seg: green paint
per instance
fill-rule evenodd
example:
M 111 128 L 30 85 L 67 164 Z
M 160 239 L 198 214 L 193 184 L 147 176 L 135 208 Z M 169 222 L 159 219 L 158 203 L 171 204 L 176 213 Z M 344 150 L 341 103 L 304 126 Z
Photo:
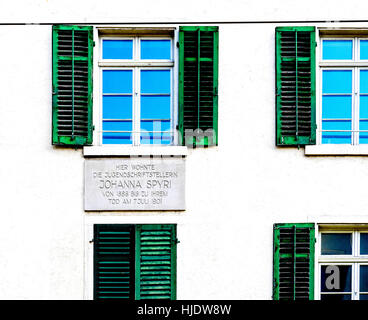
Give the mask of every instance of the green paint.
M 311 145 L 316 143 L 316 99 L 315 76 L 315 27 L 276 27 L 276 55 L 275 59 L 276 63 L 276 86 L 275 90 L 276 96 L 276 146 L 290 146 Z M 282 89 L 282 80 L 281 73 L 286 70 L 285 63 L 289 63 L 289 68 L 294 62 L 294 71 L 296 76 L 295 87 L 295 103 L 296 105 L 294 118 L 291 114 L 288 118 L 282 115 L 282 101 L 286 96 Z M 310 123 L 311 131 L 307 133 L 300 130 L 302 123 L 298 116 L 303 112 L 303 96 L 310 98 L 310 116 L 307 121 Z M 298 87 L 301 80 L 298 70 L 303 66 L 298 67 L 301 63 L 309 65 L 310 73 L 309 80 L 311 84 L 309 91 L 301 93 L 302 87 Z M 286 33 L 294 35 L 295 52 L 294 56 L 282 54 L 283 45 L 282 41 Z M 300 56 L 298 49 L 298 43 L 304 44 L 298 37 L 307 33 L 310 35 L 310 50 L 308 58 Z M 295 123 L 296 129 L 294 130 L 289 128 L 289 132 L 284 132 L 290 124 L 284 121 L 292 119 Z
M 309 300 L 314 300 L 314 266 L 315 244 L 315 227 L 313 223 L 298 223 L 294 224 L 275 224 L 274 227 L 273 271 L 273 300 L 288 299 L 294 300 L 302 298 L 296 294 L 298 293 L 307 296 Z M 307 261 L 309 270 L 308 285 L 307 291 L 295 280 L 298 275 L 297 261 Z M 300 241 L 298 242 L 298 237 L 299 232 L 308 233 L 309 237 L 309 242 L 307 245 L 308 252 L 297 252 L 297 245 L 301 245 Z M 286 278 L 281 279 L 280 274 L 282 268 L 285 276 L 287 269 L 287 265 L 292 264 L 292 274 L 288 274 Z M 288 231 L 290 239 L 288 239 L 285 235 L 283 239 L 283 252 L 280 252 L 281 244 L 281 231 Z M 281 288 L 289 287 L 289 291 L 292 285 L 291 292 L 282 290 Z M 305 277 L 304 273 L 301 269 L 299 277 Z M 293 278 L 291 283 L 285 279 Z
M 56 145 L 75 146 L 80 146 L 92 144 L 92 133 L 93 129 L 92 120 L 92 65 L 93 43 L 93 28 L 89 26 L 54 25 L 52 31 L 52 37 L 53 41 L 52 45 L 53 51 L 52 56 L 53 66 L 52 70 L 53 74 L 52 95 L 52 144 Z M 61 106 L 58 99 L 61 98 L 60 91 L 60 83 L 59 74 L 60 62 L 71 62 L 71 74 L 70 83 L 71 93 L 69 98 L 71 101 L 71 117 L 67 119 L 60 117 Z M 77 93 L 76 74 L 75 72 L 76 68 L 86 70 L 80 64 L 84 62 L 87 62 L 87 75 L 85 83 L 80 83 L 84 80 L 79 79 L 78 86 L 87 88 L 87 95 Z M 71 55 L 63 55 L 59 47 L 61 40 L 60 34 L 65 31 L 71 31 L 71 41 L 69 50 Z M 80 33 L 86 33 L 87 37 L 87 56 L 78 52 L 75 41 L 76 37 L 76 32 Z M 76 110 L 78 99 L 87 99 L 86 109 L 84 113 L 78 115 Z M 72 128 L 69 133 L 62 132 L 62 126 L 68 125 Z M 88 131 L 80 132 L 83 127 L 86 127 Z M 69 44 L 63 43 L 64 47 Z M 80 110 L 84 107 L 79 106 Z M 65 91 L 63 97 L 65 99 Z M 64 79 L 64 86 L 66 82 Z
M 94 225 L 94 299 L 128 299 L 132 300 L 151 299 L 176 299 L 176 246 L 177 242 L 176 235 L 176 225 L 147 224 L 139 225 L 111 224 L 103 224 L 99 225 Z M 117 272 L 117 267 L 124 268 L 125 273 L 129 272 L 129 283 L 125 280 L 121 278 L 121 272 Z M 119 237 L 129 237 L 130 241 L 119 241 Z
M 181 26 L 179 29 L 179 116 L 178 127 L 183 145 L 194 146 L 208 146 L 212 145 L 208 140 L 208 137 L 196 138 L 185 137 L 185 130 L 195 130 L 200 129 L 204 131 L 210 129 L 214 130 L 213 144 L 218 146 L 218 27 L 214 26 Z M 201 64 L 205 62 L 212 62 L 212 78 L 213 82 L 212 89 L 212 108 L 211 115 L 204 114 L 205 107 L 201 101 L 202 94 L 201 87 L 208 84 L 206 79 L 201 75 Z M 193 102 L 187 102 L 185 98 L 184 76 L 192 71 L 186 68 L 184 62 L 193 62 L 196 67 L 196 74 L 193 73 L 192 86 L 196 87 L 196 91 L 192 97 L 192 101 L 196 101 L 196 105 L 192 106 Z M 204 39 L 205 34 L 212 34 L 213 40 L 210 47 L 213 52 L 212 57 L 203 56 L 201 52 L 207 44 Z M 184 49 L 187 44 L 185 39 L 185 35 L 191 35 L 195 37 L 196 46 L 193 50 L 192 55 L 185 51 Z M 205 122 L 209 116 L 211 119 L 211 129 Z M 197 113 L 197 117 L 190 117 L 190 111 Z M 192 141 L 185 141 L 189 138 Z

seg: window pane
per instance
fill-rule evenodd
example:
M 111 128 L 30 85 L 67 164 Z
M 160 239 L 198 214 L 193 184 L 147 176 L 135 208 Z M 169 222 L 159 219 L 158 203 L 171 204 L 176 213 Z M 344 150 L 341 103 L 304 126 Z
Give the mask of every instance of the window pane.
M 360 253 L 361 255 L 365 255 L 368 254 L 368 233 L 360 233 Z M 368 290 L 367 291 L 368 293 Z
M 132 121 L 108 121 L 104 120 L 103 123 L 103 131 L 132 131 Z
M 363 132 L 359 133 L 359 143 L 362 144 L 367 144 L 368 142 L 368 131 L 367 132 Z M 368 130 L 368 124 L 368 120 L 360 120 L 359 125 L 359 130 Z
M 142 120 L 141 123 L 141 130 L 144 131 L 170 131 L 170 121 L 166 121 L 150 120 Z
M 171 143 L 172 141 L 172 137 L 171 133 L 157 133 L 147 132 L 143 132 L 141 135 L 141 144 L 156 144 L 167 145 Z
M 132 59 L 133 49 L 133 41 L 131 40 L 103 40 L 103 59 Z
M 141 121 L 141 144 L 171 144 L 173 136 L 170 130 L 170 125 L 171 125 L 170 121 Z
M 321 238 L 322 238 L 321 249 L 321 254 L 324 255 L 351 255 L 352 253 L 352 234 L 342 233 L 322 233 Z
M 170 77 L 170 70 L 141 70 L 141 93 L 153 94 L 157 93 L 164 94 L 170 94 L 171 90 L 170 89 L 171 84 Z
M 360 79 L 360 93 L 363 94 L 363 93 L 368 94 L 368 70 L 360 70 L 360 75 L 359 73 Z
M 339 96 L 332 95 L 328 96 L 322 96 L 322 119 L 351 119 L 352 109 L 352 100 L 351 96 Z
M 132 70 L 103 70 L 103 93 L 132 93 Z
M 361 60 L 365 60 L 368 59 L 368 40 L 360 40 L 360 58 Z
M 368 95 L 360 95 L 360 118 L 364 118 L 368 119 Z
M 351 120 L 328 120 L 330 121 L 323 120 L 322 123 L 322 129 L 325 130 L 332 130 L 334 131 L 323 131 L 322 138 L 322 143 L 346 144 L 350 144 L 351 142 L 351 132 L 336 132 L 335 130 L 351 130 Z
M 169 40 L 141 40 L 141 59 L 163 59 L 167 60 L 171 59 L 171 41 Z
M 360 265 L 360 292 L 368 292 L 368 265 Z
M 351 300 L 351 294 L 321 294 L 321 300 L 326 301 L 336 301 Z
M 323 59 L 328 60 L 351 60 L 352 58 L 352 50 L 353 44 L 352 40 L 323 40 Z
M 103 119 L 131 119 L 132 117 L 132 96 L 103 96 Z
M 141 119 L 170 119 L 170 96 L 158 96 L 150 95 L 148 96 L 141 96 Z
M 360 298 L 358 299 L 363 300 L 368 300 L 368 294 L 360 294 Z
M 324 265 L 326 266 L 321 266 L 321 292 L 351 292 L 352 288 L 351 286 L 352 282 L 351 280 L 352 275 L 351 270 L 352 272 L 352 266 L 346 265 L 337 265 L 338 271 L 334 271 L 327 273 L 325 272 L 328 266 Z M 328 288 L 332 285 L 333 289 Z
M 352 70 L 324 70 L 322 75 L 323 79 L 323 87 L 322 94 L 329 93 L 352 93 Z
M 323 132 L 322 135 L 322 144 L 351 144 L 351 135 L 350 133 L 342 132 Z
M 103 133 L 103 144 L 132 144 L 131 133 L 113 133 L 107 132 L 109 133 Z

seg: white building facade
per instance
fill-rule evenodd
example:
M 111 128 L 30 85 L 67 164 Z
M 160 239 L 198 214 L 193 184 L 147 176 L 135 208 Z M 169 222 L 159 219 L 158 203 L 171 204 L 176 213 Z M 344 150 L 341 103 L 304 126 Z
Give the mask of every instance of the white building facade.
M 0 299 L 91 299 L 105 297 L 112 291 L 132 299 L 159 297 L 175 299 L 267 299 L 277 298 L 344 299 L 365 299 L 368 295 L 368 226 L 365 178 L 368 174 L 365 124 L 368 117 L 368 22 L 360 16 L 366 6 L 358 2 L 353 6 L 311 2 L 302 13 L 296 2 L 286 1 L 269 7 L 266 1 L 256 3 L 235 1 L 225 4 L 209 1 L 197 4 L 194 0 L 171 9 L 169 2 L 128 4 L 112 1 L 84 1 L 70 2 L 70 7 L 50 0 L 37 2 L 31 6 L 24 1 L 10 4 L 1 11 L 0 39 L 5 49 L 0 51 L 0 118 L 2 231 L 0 235 Z M 73 143 L 66 145 L 59 130 L 67 119 L 54 114 L 63 109 L 55 99 L 63 99 L 62 90 L 55 90 L 55 32 L 64 26 L 73 36 L 69 44 L 73 55 L 78 56 L 78 28 L 70 32 L 70 26 L 82 27 L 88 38 L 80 58 L 69 60 L 72 76 L 58 73 L 70 86 L 72 111 Z M 120 289 L 110 289 L 111 272 L 121 272 L 109 266 L 96 275 L 98 262 L 107 262 L 96 253 L 97 237 L 102 250 L 121 250 L 113 245 L 122 245 L 128 258 L 108 261 L 130 264 Z M 157 181 L 154 191 L 134 186 L 110 186 L 134 181 L 110 175 L 134 171 L 131 165 L 141 165 L 147 172 L 152 165 L 165 176 L 155 179 L 144 177 L 146 187 Z M 198 138 L 195 149 L 181 143 L 182 128 L 194 129 L 207 121 L 211 124 L 201 127 L 210 138 Z M 164 203 L 124 203 L 124 192 L 117 198 L 115 192 L 131 191 L 150 192 L 150 202 L 155 197 Z M 200 57 L 182 51 L 181 30 L 200 34 L 195 40 Z M 78 114 L 79 81 L 87 81 L 86 116 Z M 189 104 L 181 86 L 188 81 L 197 81 L 193 95 L 198 101 Z M 184 78 L 184 61 L 195 63 L 200 60 L 202 64 L 192 72 L 195 80 Z M 211 86 L 210 105 L 203 103 L 207 83 Z M 81 135 L 78 130 L 79 119 L 87 119 L 87 129 Z M 339 286 L 326 280 L 331 274 L 339 274 Z M 210 52 L 198 48 L 210 36 Z M 161 254 L 166 257 L 161 264 L 155 260 Z M 101 240 L 104 232 L 109 232 L 110 239 Z M 98 201 L 102 189 L 107 195 Z M 145 268 L 145 258 L 153 262 Z M 206 63 L 213 66 L 209 75 Z M 128 238 L 118 238 L 125 231 Z M 147 281 L 147 270 L 153 271 Z M 151 253 L 146 248 L 156 245 Z

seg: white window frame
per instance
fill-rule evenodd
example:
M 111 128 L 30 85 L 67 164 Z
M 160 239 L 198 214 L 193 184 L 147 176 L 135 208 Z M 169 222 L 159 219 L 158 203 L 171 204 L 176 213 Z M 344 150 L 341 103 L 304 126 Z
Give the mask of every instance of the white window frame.
M 316 278 L 317 282 L 316 287 L 317 291 L 315 296 L 319 301 L 321 298 L 321 267 L 324 265 L 352 265 L 352 300 L 358 300 L 360 293 L 366 293 L 364 292 L 360 292 L 359 287 L 360 275 L 359 273 L 361 265 L 368 265 L 368 255 L 360 255 L 360 234 L 364 233 L 368 233 L 368 228 L 357 228 L 351 227 L 347 228 L 332 230 L 333 229 L 326 230 L 319 228 L 318 239 L 319 244 L 316 248 L 317 257 L 318 261 L 318 275 Z M 322 245 L 322 235 L 327 233 L 347 233 L 352 234 L 352 255 L 321 255 Z M 336 294 L 344 294 L 342 293 L 333 293 Z
M 322 144 L 322 84 L 322 74 L 324 70 L 352 70 L 352 142 L 350 146 L 365 146 L 365 144 L 361 145 L 359 143 L 359 97 L 360 93 L 359 82 L 359 70 L 368 70 L 368 60 L 359 60 L 360 40 L 364 39 L 368 40 L 368 37 L 356 36 L 352 36 L 350 37 L 337 35 L 333 37 L 329 36 L 320 36 L 317 43 L 318 43 L 316 54 L 318 60 L 317 67 L 316 91 L 317 91 L 316 117 L 317 125 L 317 145 L 333 145 L 335 146 L 339 144 Z M 353 47 L 352 60 L 322 60 L 323 54 L 323 40 L 353 40 Z M 343 144 L 338 146 L 344 146 Z
M 178 49 L 176 45 L 179 35 L 178 28 L 175 28 L 173 36 L 164 35 L 160 36 L 145 35 L 140 33 L 133 37 L 122 34 L 112 35 L 99 35 L 98 30 L 104 27 L 94 28 L 94 38 L 97 39 L 94 49 L 93 62 L 94 67 L 93 76 L 94 81 L 93 98 L 95 102 L 93 108 L 93 122 L 95 127 L 93 134 L 93 145 L 99 149 L 91 150 L 92 153 L 102 153 L 101 147 L 112 150 L 117 147 L 124 148 L 130 147 L 151 148 L 153 147 L 157 149 L 164 147 L 178 146 L 178 133 L 177 129 L 178 123 L 178 71 L 179 65 L 178 61 L 179 53 Z M 173 139 L 171 144 L 140 144 L 139 133 L 133 134 L 133 144 L 102 144 L 102 70 L 111 69 L 125 68 L 132 69 L 146 68 L 171 70 L 171 106 L 170 110 L 171 118 L 171 131 L 173 135 Z M 133 39 L 133 59 L 102 59 L 102 43 L 103 39 L 129 40 Z M 155 59 L 140 59 L 140 39 L 149 40 L 171 40 L 171 60 Z M 140 112 L 136 102 L 132 102 L 136 104 L 133 108 L 133 123 L 134 121 L 134 113 Z M 187 152 L 181 148 L 176 152 L 183 153 Z M 139 78 L 139 72 L 133 70 L 133 78 L 137 73 Z M 134 95 L 138 95 L 133 91 L 133 101 L 136 101 Z M 136 121 L 140 121 L 140 118 L 136 117 Z M 92 148 L 88 146 L 85 151 Z M 158 32 L 161 27 L 157 27 Z M 138 81 L 136 76 L 135 83 Z

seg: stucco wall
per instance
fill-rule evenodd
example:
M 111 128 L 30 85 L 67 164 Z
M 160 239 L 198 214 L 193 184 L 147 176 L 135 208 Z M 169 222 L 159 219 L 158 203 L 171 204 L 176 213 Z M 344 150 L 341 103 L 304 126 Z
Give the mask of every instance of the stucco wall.
M 368 174 L 367 157 L 305 157 L 303 149 L 275 148 L 274 73 L 274 32 L 276 24 L 263 24 L 219 24 L 219 128 L 219 148 L 189 150 L 186 162 L 186 196 L 187 208 L 186 212 L 87 214 L 83 211 L 83 156 L 81 150 L 56 148 L 51 145 L 51 25 L 0 25 L 0 83 L 1 217 L 0 248 L 0 299 L 82 299 L 89 296 L 88 291 L 90 287 L 88 272 L 92 262 L 89 258 L 88 227 L 91 223 L 178 223 L 177 299 L 270 299 L 272 292 L 272 227 L 274 222 L 353 222 L 368 223 L 366 185 Z M 303 11 L 297 1 L 282 1 L 271 3 L 267 1 L 186 1 L 175 5 L 170 1 L 136 1 L 132 3 L 117 1 L 17 1 L 0 4 L 0 23 L 33 22 L 56 23 L 62 22 L 89 23 L 100 22 L 179 21 L 364 19 L 365 5 L 360 1 L 350 1 L 349 5 L 337 5 L 335 1 L 310 1 Z M 354 26 L 365 26 L 359 22 Z

